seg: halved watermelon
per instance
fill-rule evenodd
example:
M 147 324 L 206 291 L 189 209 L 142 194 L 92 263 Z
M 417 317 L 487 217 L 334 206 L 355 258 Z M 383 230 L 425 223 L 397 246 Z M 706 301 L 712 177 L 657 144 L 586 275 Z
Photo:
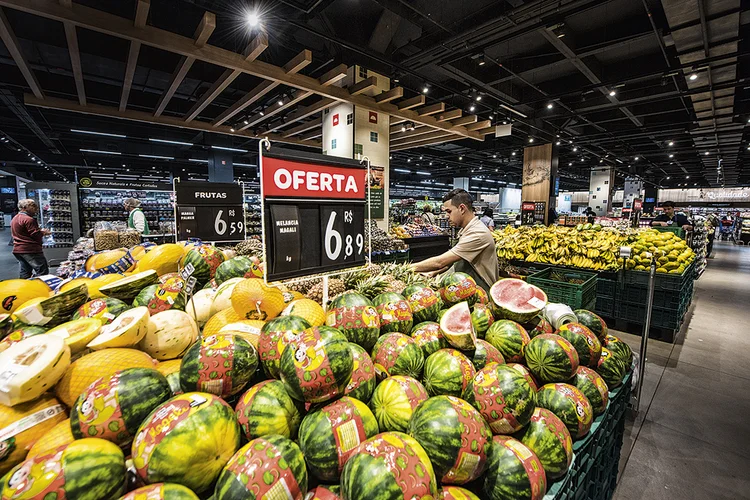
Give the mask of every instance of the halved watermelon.
M 529 321 L 542 311 L 545 307 L 547 303 L 547 296 L 541 289 L 522 280 L 510 278 L 500 280 L 493 285 L 490 290 L 490 296 L 499 315 L 503 318 L 522 323 Z
M 476 335 L 471 318 L 471 312 L 467 301 L 463 301 L 451 307 L 443 315 L 440 320 L 440 327 L 446 340 L 454 347 L 460 350 L 474 350 L 476 347 Z

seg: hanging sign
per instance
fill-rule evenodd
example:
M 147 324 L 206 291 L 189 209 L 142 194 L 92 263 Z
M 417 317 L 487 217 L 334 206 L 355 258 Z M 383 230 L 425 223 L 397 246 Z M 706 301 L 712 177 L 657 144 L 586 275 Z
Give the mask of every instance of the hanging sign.
M 345 159 L 272 147 L 270 151 L 261 150 L 261 195 L 264 217 L 263 243 L 265 248 L 267 281 L 286 279 L 360 266 L 366 261 L 365 232 L 367 182 L 367 169 L 357 162 Z
M 175 180 L 176 204 L 176 215 L 177 233 L 180 240 L 195 238 L 210 242 L 225 241 L 241 241 L 245 239 L 245 223 L 242 187 L 238 184 L 230 183 L 190 182 Z

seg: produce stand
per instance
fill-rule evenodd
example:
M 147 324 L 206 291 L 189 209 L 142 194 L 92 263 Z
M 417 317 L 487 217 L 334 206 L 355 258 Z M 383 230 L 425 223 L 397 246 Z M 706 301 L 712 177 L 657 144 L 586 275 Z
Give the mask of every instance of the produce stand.
M 450 249 L 449 238 L 447 235 L 439 235 L 437 236 L 432 236 L 409 238 L 404 238 L 403 241 L 409 246 L 410 252 L 410 257 L 413 262 L 418 262 L 434 256 L 439 255 Z

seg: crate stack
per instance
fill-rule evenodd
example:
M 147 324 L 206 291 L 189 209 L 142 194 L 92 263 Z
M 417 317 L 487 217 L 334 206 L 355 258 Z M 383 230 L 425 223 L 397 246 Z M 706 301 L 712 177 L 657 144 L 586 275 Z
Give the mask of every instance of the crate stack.
M 527 279 L 528 283 L 537 286 L 545 292 L 549 302 L 566 304 L 574 310 L 579 309 L 594 310 L 597 294 L 597 273 L 581 271 L 571 269 L 550 267 L 530 275 Z
M 600 273 L 597 280 L 596 301 L 593 311 L 597 314 L 605 318 L 611 319 L 615 319 L 615 308 L 620 286 L 617 273 L 611 272 L 607 273 Z

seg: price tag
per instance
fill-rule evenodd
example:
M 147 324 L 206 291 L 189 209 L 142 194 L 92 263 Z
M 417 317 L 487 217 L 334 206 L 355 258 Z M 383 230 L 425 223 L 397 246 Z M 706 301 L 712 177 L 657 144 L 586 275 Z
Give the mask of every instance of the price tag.
M 323 251 L 321 255 L 323 264 L 354 263 L 364 261 L 364 207 L 360 205 L 350 205 L 346 204 L 337 206 L 328 205 L 321 208 L 322 241 Z
M 188 280 L 191 276 L 195 270 L 194 266 L 190 263 L 189 263 L 180 271 L 180 275 L 183 279 L 184 280 Z
M 184 291 L 185 290 L 186 295 L 190 295 L 194 289 L 197 283 L 197 279 L 195 277 L 191 276 L 186 280 Z

